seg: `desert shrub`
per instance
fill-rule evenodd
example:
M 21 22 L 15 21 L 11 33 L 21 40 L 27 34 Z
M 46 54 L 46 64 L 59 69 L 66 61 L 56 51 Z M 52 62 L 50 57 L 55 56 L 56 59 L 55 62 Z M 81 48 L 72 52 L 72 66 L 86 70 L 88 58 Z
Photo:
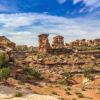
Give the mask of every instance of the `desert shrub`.
M 34 78 L 30 75 L 26 75 L 25 78 L 27 80 L 32 80 Z
M 71 90 L 71 87 L 70 86 L 66 86 L 68 87 L 64 90 L 69 90 L 67 91 Z
M 58 56 L 54 55 L 53 57 L 52 55 L 52 60 L 56 62 L 58 58 Z
M 84 70 L 84 77 L 88 78 L 89 80 L 93 80 L 94 78 L 92 72 L 93 72 L 93 68 L 89 68 L 91 69 Z
M 28 64 L 26 64 L 23 68 L 24 71 L 26 72 L 30 72 L 30 69 Z
M 68 95 L 72 95 L 71 94 L 69 91 L 66 91 L 67 96 Z
M 52 90 L 52 94 L 57 95 L 57 92 L 53 91 Z
M 0 69 L 5 63 L 5 56 L 1 51 L 0 54 Z
M 84 95 L 80 92 L 76 92 L 76 95 L 80 98 L 84 98 Z
M 3 67 L 5 68 L 0 69 L 0 75 L 1 79 L 7 80 L 10 75 L 11 72 L 9 68 L 7 68 Z
M 63 74 L 63 77 L 61 82 L 62 84 L 71 85 L 72 83 L 73 78 L 72 80 L 73 74 L 72 76 L 71 72 L 67 72 Z
M 26 81 L 27 80 L 31 80 L 35 79 L 36 80 L 40 80 L 41 79 L 41 75 L 40 72 L 34 69 L 29 68 L 29 66 L 27 65 L 25 66 L 24 67 L 24 72 Z
M 65 75 L 66 79 L 71 80 L 73 75 L 72 76 L 71 72 L 66 72 L 65 74 L 64 72 L 64 77 Z
M 41 58 L 40 61 L 41 64 L 44 64 L 45 62 L 44 58 Z
M 16 92 L 14 96 L 17 97 L 22 97 L 24 95 L 20 92 Z
M 71 89 L 71 87 L 67 86 L 69 87 L 65 88 L 65 90 L 66 94 L 71 95 L 70 91 Z
M 34 69 L 30 71 L 32 72 L 30 73 L 34 78 L 38 80 L 39 79 L 41 79 L 41 75 L 40 72 Z

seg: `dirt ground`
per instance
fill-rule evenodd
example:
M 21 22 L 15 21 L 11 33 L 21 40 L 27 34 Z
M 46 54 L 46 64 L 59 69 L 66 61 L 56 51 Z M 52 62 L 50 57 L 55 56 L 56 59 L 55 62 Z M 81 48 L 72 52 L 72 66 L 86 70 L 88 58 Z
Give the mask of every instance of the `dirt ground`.
M 100 77 L 97 78 L 93 81 L 87 82 L 83 84 L 84 83 L 79 84 L 71 85 L 73 86 L 68 86 L 57 84 L 51 84 L 41 83 L 41 85 L 34 85 L 27 83 L 21 83 L 13 79 L 9 79 L 8 82 L 10 84 L 9 88 L 8 86 L 0 85 L 0 100 L 100 100 Z M 16 92 L 16 91 L 20 91 L 23 95 L 22 97 L 13 97 Z M 4 98 L 6 99 L 3 99 Z

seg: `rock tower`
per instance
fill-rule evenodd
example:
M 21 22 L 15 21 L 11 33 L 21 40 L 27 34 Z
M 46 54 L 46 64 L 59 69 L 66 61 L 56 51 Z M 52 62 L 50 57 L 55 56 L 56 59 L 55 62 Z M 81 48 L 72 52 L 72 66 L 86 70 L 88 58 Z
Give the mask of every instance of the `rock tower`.
M 60 35 L 59 35 L 53 38 L 53 40 L 52 47 L 55 48 L 64 48 L 64 37 Z
M 37 37 L 39 37 L 39 52 L 42 53 L 46 53 L 48 48 L 49 50 L 51 48 L 50 45 L 48 38 L 49 35 L 47 34 L 41 34 Z

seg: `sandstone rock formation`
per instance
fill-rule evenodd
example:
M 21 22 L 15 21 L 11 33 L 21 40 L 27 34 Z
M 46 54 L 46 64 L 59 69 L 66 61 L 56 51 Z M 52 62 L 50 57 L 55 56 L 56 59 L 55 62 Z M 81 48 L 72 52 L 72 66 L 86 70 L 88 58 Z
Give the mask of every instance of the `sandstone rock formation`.
M 42 34 L 40 35 L 39 36 L 39 52 L 42 53 L 46 53 L 47 49 L 50 49 L 51 48 L 49 42 L 48 38 L 48 34 Z
M 15 44 L 16 43 L 12 42 L 4 36 L 0 36 L 0 46 L 8 47 L 14 49 L 15 48 Z
M 76 46 L 99 46 L 100 44 L 100 39 L 89 40 L 83 39 L 81 40 L 76 40 L 70 43 L 71 45 Z
M 64 46 L 64 37 L 59 35 L 53 38 L 53 40 L 52 47 L 55 48 L 63 48 Z

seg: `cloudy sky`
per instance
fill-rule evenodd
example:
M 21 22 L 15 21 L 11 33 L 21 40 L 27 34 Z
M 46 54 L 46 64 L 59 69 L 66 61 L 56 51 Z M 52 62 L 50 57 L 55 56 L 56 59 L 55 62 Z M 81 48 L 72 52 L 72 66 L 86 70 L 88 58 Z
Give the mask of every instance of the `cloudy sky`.
M 49 39 L 50 37 L 50 41 L 52 41 L 52 37 L 60 34 L 64 36 L 66 42 L 69 42 L 76 39 L 80 39 L 84 38 L 89 39 L 100 38 L 100 0 L 0 0 L 0 35 L 2 35 L 6 36 L 10 39 L 18 44 L 37 45 L 38 45 L 38 40 L 37 36 L 41 33 L 48 33 L 50 34 Z

